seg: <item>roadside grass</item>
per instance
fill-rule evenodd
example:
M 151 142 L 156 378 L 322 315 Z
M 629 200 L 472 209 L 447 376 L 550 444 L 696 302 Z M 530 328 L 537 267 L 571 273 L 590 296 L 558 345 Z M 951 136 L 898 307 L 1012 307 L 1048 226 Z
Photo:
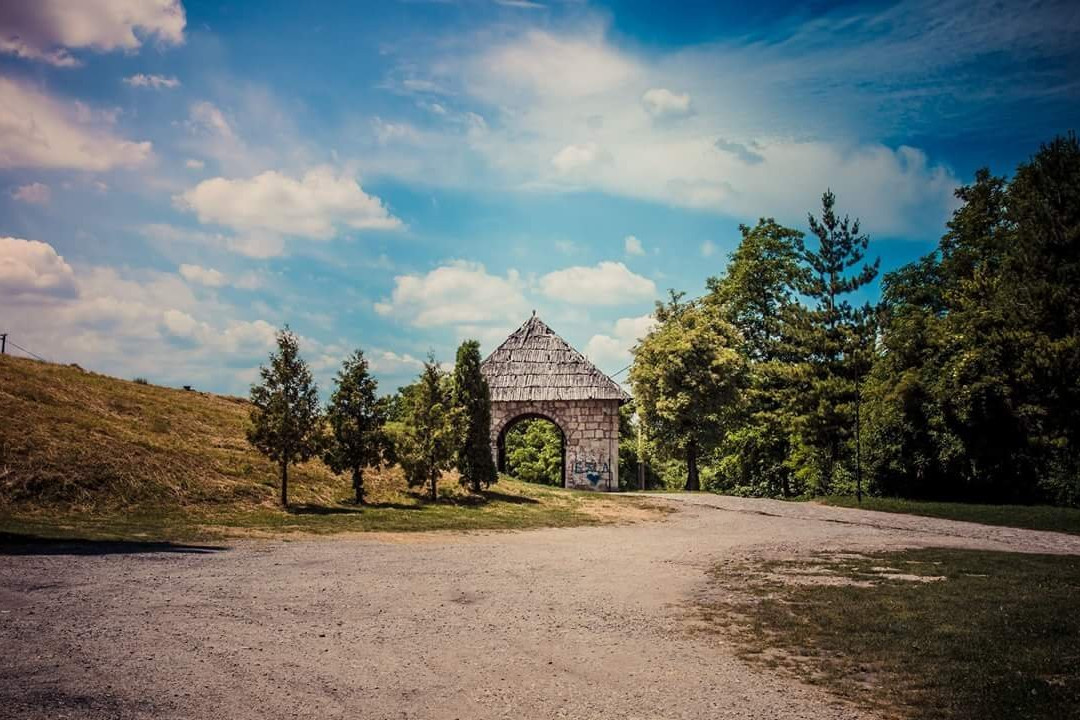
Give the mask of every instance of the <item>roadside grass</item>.
M 0 533 L 51 538 L 182 540 L 231 536 L 337 532 L 508 529 L 593 524 L 659 517 L 669 507 L 656 501 L 532 485 L 505 477 L 480 496 L 462 489 L 454 472 L 442 477 L 438 502 L 428 503 L 422 491 L 408 488 L 399 467 L 391 467 L 365 472 L 366 506 L 352 505 L 349 479 L 334 474 L 318 460 L 290 468 L 290 509 L 278 507 L 278 469 L 248 444 L 245 435 L 250 405 L 243 399 L 155 386 L 141 378 L 130 382 L 77 368 L 0 355 L 0 401 L 5 413 L 0 426 Z
M 890 717 L 956 720 L 1010 718 L 1061 720 L 1080 717 L 1080 558 L 952 549 L 921 549 L 861 555 L 824 553 L 792 560 L 768 560 L 718 566 L 713 572 L 714 598 L 703 602 L 700 609 L 709 627 L 734 639 L 742 658 L 823 686 L 843 698 Z
M 812 499 L 812 501 L 831 506 L 871 510 L 965 521 L 991 525 L 1080 534 L 1080 508 L 1041 506 L 970 504 L 950 502 L 935 502 L 873 497 L 864 496 L 860 505 L 853 496 L 829 496 Z
M 170 506 L 99 510 L 59 508 L 30 511 L 0 510 L 0 543 L 25 538 L 105 540 L 185 541 L 240 537 L 285 537 L 298 534 L 331 534 L 336 533 L 501 530 L 592 525 L 658 519 L 670 508 L 647 499 L 605 495 L 534 486 L 503 477 L 492 489 L 478 496 L 467 494 L 455 486 L 442 489 L 436 504 L 411 491 L 375 493 L 375 498 L 359 507 L 343 497 L 336 502 L 291 504 L 288 511 L 272 505 L 246 506 Z

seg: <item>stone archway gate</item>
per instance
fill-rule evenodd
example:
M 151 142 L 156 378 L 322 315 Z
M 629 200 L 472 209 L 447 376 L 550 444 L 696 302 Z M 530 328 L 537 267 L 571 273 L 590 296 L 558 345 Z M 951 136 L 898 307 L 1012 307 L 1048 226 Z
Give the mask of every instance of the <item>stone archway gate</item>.
M 503 432 L 518 419 L 534 416 L 546 418 L 558 426 L 564 437 L 563 486 L 570 488 L 598 490 L 618 490 L 619 406 L 632 399 L 618 384 L 598 369 L 534 315 L 506 339 L 480 366 L 490 389 L 492 405 L 491 446 L 496 463 L 502 463 L 499 445 Z

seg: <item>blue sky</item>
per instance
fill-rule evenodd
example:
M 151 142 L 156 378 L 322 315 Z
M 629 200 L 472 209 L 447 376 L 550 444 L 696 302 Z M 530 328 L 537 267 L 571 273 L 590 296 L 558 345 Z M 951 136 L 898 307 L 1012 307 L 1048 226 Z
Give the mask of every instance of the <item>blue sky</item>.
M 954 205 L 952 191 L 982 165 L 1007 175 L 1043 141 L 1080 125 L 1080 12 L 1075 3 L 902 2 L 898 3 L 700 3 L 462 2 L 217 3 L 171 0 L 45 0 L 0 6 L 0 331 L 43 357 L 125 377 L 244 394 L 281 324 L 290 323 L 324 387 L 351 348 L 363 346 L 387 392 L 412 378 L 428 350 L 448 361 L 461 338 L 476 337 L 488 351 L 534 310 L 608 373 L 626 366 L 634 339 L 647 330 L 653 301 L 672 287 L 700 294 L 707 277 L 722 273 L 741 224 L 768 215 L 802 230 L 827 186 L 837 193 L 840 210 L 860 218 L 886 271 L 931 249 Z

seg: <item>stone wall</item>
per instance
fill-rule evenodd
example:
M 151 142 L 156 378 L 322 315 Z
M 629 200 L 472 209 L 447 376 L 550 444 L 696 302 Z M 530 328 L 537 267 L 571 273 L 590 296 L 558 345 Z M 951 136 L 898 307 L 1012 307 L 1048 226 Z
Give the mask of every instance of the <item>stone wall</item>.
M 531 416 L 543 417 L 555 423 L 563 433 L 565 441 L 564 474 L 564 486 L 570 488 L 596 490 L 618 490 L 618 441 L 619 431 L 618 400 L 582 400 L 578 401 L 496 401 L 492 403 L 491 448 L 497 464 L 501 461 L 499 447 L 502 434 L 516 419 Z

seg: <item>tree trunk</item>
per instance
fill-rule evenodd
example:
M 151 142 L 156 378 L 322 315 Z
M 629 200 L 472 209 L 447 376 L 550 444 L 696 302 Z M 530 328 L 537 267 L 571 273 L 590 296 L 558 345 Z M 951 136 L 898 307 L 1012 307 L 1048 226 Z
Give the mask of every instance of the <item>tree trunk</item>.
M 688 472 L 685 490 L 689 491 L 696 491 L 700 490 L 700 486 L 697 462 L 697 444 L 692 442 L 687 445 L 687 468 Z
M 364 501 L 363 468 L 353 468 L 353 485 L 355 492 L 355 503 L 358 505 L 362 505 Z
M 287 508 L 288 506 L 288 463 L 284 461 L 281 465 L 281 501 L 282 507 Z
M 432 472 L 430 478 L 430 500 L 434 503 L 437 499 L 437 472 Z

